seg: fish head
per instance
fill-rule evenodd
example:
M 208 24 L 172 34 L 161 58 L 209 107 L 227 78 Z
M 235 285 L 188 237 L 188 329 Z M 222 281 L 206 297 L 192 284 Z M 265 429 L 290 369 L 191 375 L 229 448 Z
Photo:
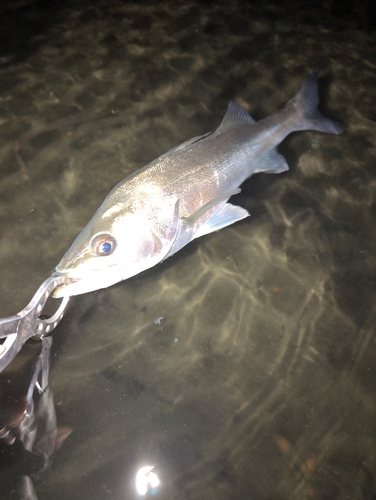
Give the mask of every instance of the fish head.
M 56 268 L 56 275 L 64 275 L 70 278 L 68 284 L 57 286 L 52 295 L 56 298 L 81 294 L 107 287 L 137 274 L 159 263 L 168 253 L 175 240 L 178 228 L 178 198 L 166 198 L 159 196 L 139 197 L 131 203 L 112 203 L 108 200 L 101 206 L 88 224 L 76 238 L 73 243 Z

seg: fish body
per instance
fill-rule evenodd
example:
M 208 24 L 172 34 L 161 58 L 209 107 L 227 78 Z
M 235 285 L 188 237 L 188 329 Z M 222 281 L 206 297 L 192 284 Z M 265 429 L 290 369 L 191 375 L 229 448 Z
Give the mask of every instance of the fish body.
M 221 229 L 250 215 L 245 209 L 228 203 L 229 197 L 240 192 L 239 186 L 248 178 L 258 172 L 278 174 L 289 169 L 283 156 L 278 153 L 276 148 L 291 131 L 312 130 L 337 134 L 342 131 L 339 125 L 321 115 L 317 109 L 318 101 L 317 79 L 319 72 L 314 70 L 295 97 L 290 100 L 282 110 L 256 123 L 241 105 L 231 102 L 222 123 L 214 133 L 191 139 L 163 155 L 129 176 L 114 187 L 88 224 L 78 236 L 57 267 L 55 273 L 67 275 L 71 279 L 69 284 L 55 288 L 54 297 L 60 297 L 84 293 L 106 287 L 135 275 L 157 264 L 175 253 L 195 238 Z

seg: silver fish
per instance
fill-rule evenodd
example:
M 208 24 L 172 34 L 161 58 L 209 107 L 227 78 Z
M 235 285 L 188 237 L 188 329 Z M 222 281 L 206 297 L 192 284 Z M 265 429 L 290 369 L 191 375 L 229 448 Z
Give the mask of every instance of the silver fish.
M 276 148 L 290 132 L 302 130 L 314 130 L 327 133 L 339 134 L 342 130 L 338 124 L 321 115 L 317 108 L 319 99 L 317 86 L 318 74 L 316 69 L 304 83 L 299 92 L 286 105 L 282 110 L 256 123 L 242 106 L 231 101 L 222 123 L 214 133 L 194 138 L 176 147 L 126 178 L 114 187 L 88 224 L 78 236 L 57 267 L 55 273 L 67 275 L 71 282 L 55 289 L 54 296 L 59 297 L 75 295 L 107 287 L 152 267 L 175 253 L 195 238 L 217 231 L 250 215 L 245 209 L 228 203 L 229 197 L 240 192 L 239 186 L 248 178 L 258 172 L 277 174 L 289 170 L 284 157 L 278 153 Z

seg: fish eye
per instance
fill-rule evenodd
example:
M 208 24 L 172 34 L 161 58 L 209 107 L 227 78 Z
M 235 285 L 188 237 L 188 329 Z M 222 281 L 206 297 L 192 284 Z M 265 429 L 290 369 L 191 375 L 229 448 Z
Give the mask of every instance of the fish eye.
M 112 254 L 116 247 L 116 241 L 111 235 L 105 234 L 101 234 L 96 236 L 92 239 L 91 245 L 93 250 L 97 255 L 102 256 L 106 256 Z

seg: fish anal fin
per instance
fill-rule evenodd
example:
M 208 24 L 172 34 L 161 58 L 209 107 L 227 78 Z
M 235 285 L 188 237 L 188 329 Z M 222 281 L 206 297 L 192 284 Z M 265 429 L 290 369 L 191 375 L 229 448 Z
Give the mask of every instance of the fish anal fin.
M 278 174 L 285 171 L 289 170 L 288 164 L 283 156 L 279 154 L 276 148 L 269 151 L 262 161 L 260 166 L 255 173 L 258 172 L 262 172 L 272 174 Z

